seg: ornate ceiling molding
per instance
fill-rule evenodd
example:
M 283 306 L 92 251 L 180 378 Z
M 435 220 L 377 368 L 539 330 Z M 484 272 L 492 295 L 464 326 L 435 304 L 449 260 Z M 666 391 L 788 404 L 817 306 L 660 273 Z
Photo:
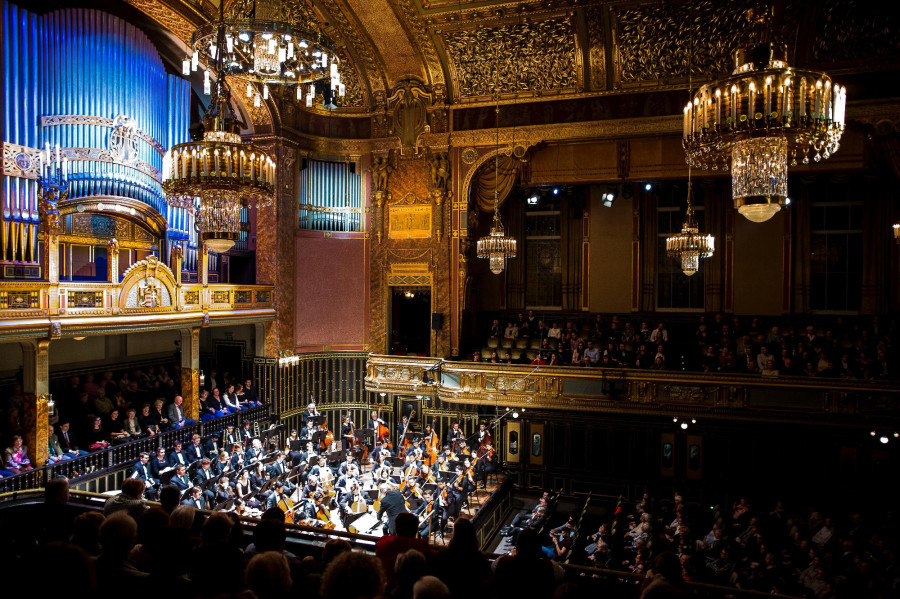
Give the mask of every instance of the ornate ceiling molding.
M 357 23 L 353 25 L 336 0 L 317 0 L 321 6 L 332 24 L 328 34 L 337 42 L 342 42 L 353 59 L 361 73 L 364 80 L 368 81 L 371 92 L 376 102 L 379 94 L 383 95 L 386 87 L 384 74 L 385 70 L 373 48 L 370 42 L 359 32 L 363 28 Z
M 390 0 L 403 25 L 411 39 L 415 40 L 417 48 L 424 63 L 429 79 L 428 83 L 432 85 L 441 85 L 445 84 L 443 67 L 436 47 L 422 16 L 413 0 Z

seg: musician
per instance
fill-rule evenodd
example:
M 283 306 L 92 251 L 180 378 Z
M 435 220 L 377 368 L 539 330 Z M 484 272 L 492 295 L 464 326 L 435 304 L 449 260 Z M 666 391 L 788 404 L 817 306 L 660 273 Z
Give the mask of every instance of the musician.
M 284 455 L 281 451 L 276 454 L 276 460 L 269 468 L 270 477 L 275 478 L 289 472 L 289 469 L 284 460 Z M 295 484 L 289 481 L 284 481 L 285 483 L 286 491 L 289 495 L 293 493 L 296 488 Z
M 156 454 L 149 464 L 150 473 L 152 477 L 158 480 L 163 472 L 167 471 L 172 466 L 165 454 L 165 448 L 160 447 L 156 450 Z
M 194 476 L 194 484 L 197 486 L 201 486 L 207 481 L 215 477 L 211 469 L 211 461 L 207 458 L 202 458 L 200 461 L 200 466 L 197 470 Z
M 300 429 L 300 440 L 305 441 L 311 441 L 313 434 L 317 430 L 314 424 L 314 420 L 308 419 L 310 420 L 306 420 L 306 425 Z
M 355 480 L 351 480 L 345 493 L 339 502 L 340 511 L 343 516 L 348 516 L 354 514 L 367 512 L 369 503 L 366 498 L 361 492 L 359 483 Z
M 476 442 L 479 447 L 483 447 L 487 442 L 492 442 L 492 437 L 489 431 L 488 431 L 485 423 L 480 423 L 478 432 L 477 433 Z
M 331 521 L 331 516 L 330 511 L 325 504 L 325 495 L 321 493 L 315 493 L 311 502 L 306 502 L 304 514 L 304 518 L 309 521 L 313 525 L 323 524 Z
M 244 458 L 245 454 L 243 448 L 243 446 L 239 444 L 235 444 L 232 449 L 231 462 L 233 471 L 237 471 L 243 468 L 245 462 Z
M 216 485 L 216 506 L 218 506 L 233 498 L 234 494 L 231 490 L 231 483 L 227 476 L 219 476 L 219 484 Z
M 244 460 L 245 464 L 249 464 L 263 458 L 264 453 L 260 439 L 253 439 L 250 446 L 244 454 Z
M 409 419 L 407 415 L 402 416 L 400 425 L 398 427 L 398 438 L 397 447 L 401 447 L 404 442 L 405 433 L 409 432 Z
M 249 447 L 251 443 L 253 436 L 250 429 L 251 423 L 249 420 L 243 420 L 239 433 L 242 445 L 245 449 Z
M 376 465 L 373 469 L 373 482 L 378 485 L 390 482 L 393 471 L 393 466 L 385 459 L 383 459 L 380 464 Z
M 407 500 L 414 497 L 418 499 L 423 499 L 423 493 L 422 489 L 418 484 L 418 478 L 414 476 L 407 479 L 406 486 L 402 492 L 404 499 Z
M 204 447 L 207 456 L 208 456 L 212 459 L 216 459 L 222 446 L 220 442 L 221 436 L 220 432 L 213 432 L 210 439 L 206 442 Z
M 343 417 L 340 431 L 341 437 L 341 447 L 343 451 L 349 450 L 352 446 L 354 433 L 353 426 L 351 422 L 350 415 L 348 414 Z
M 204 497 L 201 488 L 196 486 L 192 488 L 190 497 L 185 499 L 180 503 L 183 505 L 189 505 L 194 507 L 197 509 L 208 509 L 206 498 Z
M 304 498 L 308 498 L 313 497 L 317 493 L 322 493 L 323 489 L 319 484 L 318 478 L 315 474 L 310 474 L 307 479 L 306 485 L 303 487 L 302 495 Z
M 223 442 L 226 447 L 233 447 L 234 444 L 241 444 L 240 434 L 234 430 L 234 426 L 230 424 L 226 426 Z
M 465 438 L 464 432 L 460 428 L 459 422 L 454 422 L 451 427 L 448 431 L 446 437 L 446 444 L 454 447 L 459 440 Z
M 159 483 L 158 479 L 152 477 L 148 463 L 150 459 L 150 455 L 145 452 L 140 452 L 139 460 L 134 466 L 130 478 L 138 479 L 145 483 L 145 498 L 153 500 L 156 495 L 154 488 Z
M 301 415 L 301 419 L 305 420 L 309 420 L 320 415 L 316 408 L 315 402 L 310 402 L 307 407 Z
M 445 445 L 443 449 L 444 453 L 445 462 L 458 461 L 458 457 L 452 450 L 450 445 Z
M 422 441 L 425 453 L 429 453 L 433 450 L 436 454 L 439 452 L 439 436 L 434 432 L 431 424 L 426 424 L 424 433 L 422 437 Z
M 250 468 L 250 483 L 255 493 L 260 494 L 260 498 L 264 503 L 273 493 L 273 491 L 267 491 L 262 494 L 261 489 L 269 478 L 268 471 L 263 463 L 260 461 Z
M 261 503 L 253 496 L 256 490 L 254 489 L 247 470 L 243 470 L 235 482 L 235 496 L 245 501 L 246 505 L 255 508 L 259 508 Z
M 170 485 L 174 485 L 182 492 L 186 491 L 192 487 L 193 485 L 185 472 L 188 468 L 183 464 L 178 464 L 175 468 L 175 476 L 173 476 L 169 482 Z
M 229 456 L 223 448 L 219 453 L 218 459 L 212 468 L 218 478 L 232 470 L 231 461 Z
M 174 446 L 173 451 L 169 454 L 168 459 L 169 465 L 173 467 L 179 464 L 187 466 L 190 462 L 188 456 L 183 450 L 181 440 L 175 440 L 173 446 Z
M 458 443 L 458 448 L 456 454 L 460 460 L 465 456 L 471 456 L 471 451 L 466 443 L 465 439 L 460 439 Z
M 270 509 L 279 506 L 277 505 L 287 499 L 285 495 L 285 485 L 283 481 L 278 481 L 275 485 L 275 491 L 266 499 L 266 509 Z
M 334 474 L 333 470 L 328 466 L 326 456 L 322 455 L 317 456 L 315 465 L 310 470 L 310 474 L 316 476 L 322 484 L 330 481 Z
M 430 491 L 426 491 L 424 501 L 414 513 L 419 517 L 420 521 L 418 532 L 420 538 L 427 539 L 432 531 L 443 530 L 447 519 L 446 512 L 446 506 L 439 491 L 436 496 Z
M 317 453 L 314 448 L 312 441 L 307 441 L 305 451 L 301 455 L 301 462 L 305 462 L 308 464 L 317 464 Z
M 382 496 L 379 510 L 377 516 L 380 521 L 385 514 L 389 517 L 383 528 L 385 534 L 391 535 L 395 535 L 395 519 L 399 514 L 408 512 L 403 495 L 398 490 L 390 490 L 385 483 L 379 489 Z
M 344 461 L 340 464 L 338 472 L 341 475 L 345 475 L 349 466 L 355 465 L 354 457 L 352 453 L 348 453 Z
M 201 438 L 199 434 L 194 434 L 191 439 L 191 442 L 186 451 L 190 464 L 201 459 L 207 454 L 201 444 Z
M 487 441 L 478 453 L 479 460 L 476 469 L 477 479 L 481 481 L 481 488 L 486 489 L 487 475 L 497 470 L 497 461 L 495 452 L 490 441 Z
M 340 477 L 335 485 L 335 489 L 338 494 L 338 502 L 342 499 L 343 495 L 347 494 L 352 485 L 356 485 L 358 489 L 362 484 L 359 478 L 359 471 L 355 465 L 350 465 L 345 474 Z
M 440 472 L 446 472 L 450 469 L 447 463 L 446 455 L 444 453 L 440 453 L 437 458 L 431 469 L 434 478 L 440 480 Z

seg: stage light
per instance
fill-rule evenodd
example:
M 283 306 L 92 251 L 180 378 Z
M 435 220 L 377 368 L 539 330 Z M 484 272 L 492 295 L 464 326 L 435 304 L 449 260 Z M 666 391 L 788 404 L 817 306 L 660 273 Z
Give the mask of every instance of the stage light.
M 530 205 L 537 205 L 539 201 L 539 195 L 535 193 L 536 194 L 533 194 L 527 198 L 527 203 Z
M 649 192 L 652 191 L 653 187 L 654 186 L 650 183 L 646 183 L 644 187 L 645 191 Z
M 889 441 L 888 437 L 886 435 L 882 435 L 879 440 L 882 444 L 887 444 Z

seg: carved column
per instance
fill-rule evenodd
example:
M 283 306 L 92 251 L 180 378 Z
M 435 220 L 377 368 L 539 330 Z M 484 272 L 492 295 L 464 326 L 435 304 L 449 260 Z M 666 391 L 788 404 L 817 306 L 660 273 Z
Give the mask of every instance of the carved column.
M 291 350 L 295 347 L 296 293 L 295 285 L 296 267 L 296 254 L 295 235 L 298 219 L 296 194 L 299 172 L 296 168 L 297 158 L 297 149 L 293 142 L 284 138 L 278 138 L 262 146 L 277 159 L 277 181 L 273 206 L 257 210 L 256 274 L 258 283 L 274 285 L 274 304 L 276 312 L 276 319 L 272 327 L 267 327 L 265 349 L 267 357 L 275 357 L 280 350 Z
M 199 393 L 200 389 L 199 380 L 199 343 L 200 327 L 194 327 L 189 329 L 181 329 L 181 394 L 184 400 L 182 407 L 186 418 L 197 420 L 199 416 Z
M 209 262 L 209 249 L 204 242 L 198 252 L 199 265 L 200 272 L 199 277 L 199 281 L 204 287 L 208 286 Z
M 24 444 L 28 446 L 28 454 L 34 467 L 43 466 L 49 457 L 48 445 L 49 409 L 47 401 L 49 397 L 49 339 L 41 339 L 21 344 L 23 355 L 23 393 L 26 399 L 22 416 Z
M 383 191 L 374 191 L 373 196 L 375 210 L 373 216 L 374 220 L 373 224 L 377 241 L 381 243 L 383 236 L 383 207 L 386 199 L 389 199 L 388 194 Z
M 112 283 L 117 283 L 119 275 L 119 241 L 115 238 L 110 238 L 107 243 L 107 266 L 108 264 L 107 280 Z
M 179 243 L 172 246 L 171 255 L 171 268 L 176 280 L 176 285 L 182 285 L 183 249 Z

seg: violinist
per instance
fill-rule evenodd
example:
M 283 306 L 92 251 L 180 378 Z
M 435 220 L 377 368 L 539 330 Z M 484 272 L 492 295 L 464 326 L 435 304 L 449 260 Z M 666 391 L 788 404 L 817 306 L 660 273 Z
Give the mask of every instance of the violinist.
M 262 459 L 264 453 L 260 439 L 253 439 L 251 444 L 244 454 L 244 461 L 246 465 Z
M 439 477 L 441 472 L 447 472 L 449 469 L 446 458 L 444 453 L 440 453 L 431 468 L 432 474 L 434 478 L 439 479 Z
M 349 466 L 356 466 L 355 459 L 352 453 L 348 453 L 344 461 L 340 464 L 338 472 L 339 475 L 345 475 L 347 472 Z
M 477 457 L 479 458 L 476 470 L 478 475 L 477 479 L 481 481 L 480 489 L 486 489 L 486 481 L 489 474 L 496 471 L 497 465 L 495 452 L 490 441 L 487 441 L 483 447 L 479 451 Z
M 466 439 L 460 439 L 458 443 L 458 448 L 456 454 L 458 457 L 458 459 L 463 459 L 464 457 L 468 457 L 472 455 L 470 450 L 465 440 Z
M 452 450 L 450 445 L 445 445 L 443 449 L 444 449 L 444 458 L 446 462 L 454 461 L 458 461 L 457 455 Z
M 343 417 L 340 433 L 341 435 L 341 447 L 344 452 L 348 450 L 353 446 L 354 438 L 354 430 L 349 413 Z
M 419 486 L 417 477 L 412 477 L 407 479 L 405 489 L 403 489 L 403 496 L 406 501 L 414 497 L 418 499 L 423 499 L 423 492 L 421 487 Z
M 437 493 L 433 495 L 432 491 L 426 491 L 422 505 L 414 512 L 419 517 L 420 523 L 418 533 L 420 538 L 427 539 L 432 531 L 443 530 L 447 520 L 446 507 L 440 488 Z
M 359 476 L 359 471 L 357 467 L 351 464 L 348 468 L 345 474 L 340 477 L 336 483 L 335 488 L 338 494 L 338 501 L 342 500 L 343 496 L 347 494 L 352 485 L 356 485 L 359 489 L 362 485 Z
M 391 477 L 393 474 L 393 466 L 384 458 L 379 465 L 378 463 L 373 469 L 373 481 L 378 485 L 385 483 L 391 483 Z
M 241 499 L 250 507 L 255 508 L 259 508 L 261 504 L 254 496 L 257 489 L 254 489 L 247 470 L 243 470 L 235 483 L 235 496 L 240 499 Z

